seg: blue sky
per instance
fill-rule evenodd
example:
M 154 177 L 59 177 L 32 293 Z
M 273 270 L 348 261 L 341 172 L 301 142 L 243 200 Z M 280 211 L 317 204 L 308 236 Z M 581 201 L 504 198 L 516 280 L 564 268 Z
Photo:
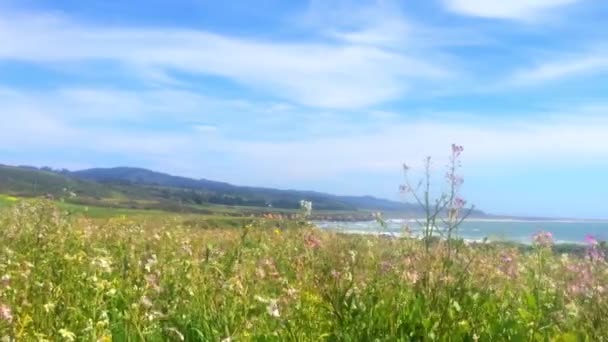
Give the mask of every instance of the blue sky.
M 202 0 L 160 1 L 0 0 L 0 163 L 46 165 L 73 169 L 124 165 L 145 167 L 180 175 L 227 181 L 240 184 L 317 190 L 341 194 L 369 194 L 396 199 L 402 162 L 418 167 L 426 154 L 436 157 L 435 168 L 440 175 L 452 142 L 464 145 L 464 196 L 478 207 L 492 213 L 570 217 L 608 217 L 605 196 L 608 192 L 608 98 L 608 23 L 608 2 L 586 0 L 546 0 L 304 1 L 211 1 Z

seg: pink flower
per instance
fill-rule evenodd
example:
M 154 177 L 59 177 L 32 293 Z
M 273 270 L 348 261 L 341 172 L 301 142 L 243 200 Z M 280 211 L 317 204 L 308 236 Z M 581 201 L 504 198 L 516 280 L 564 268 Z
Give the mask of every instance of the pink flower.
M 305 246 L 310 249 L 316 249 L 320 247 L 321 245 L 321 241 L 319 238 L 312 234 L 309 234 L 305 239 Z
M 540 231 L 533 235 L 533 240 L 534 244 L 535 244 L 542 247 L 549 247 L 554 244 L 553 243 L 553 238 L 552 233 L 543 231 Z
M 459 209 L 463 208 L 466 204 L 466 201 L 460 197 L 456 197 L 453 204 L 454 206 L 454 208 Z
M 502 264 L 499 265 L 499 269 L 506 275 L 511 278 L 515 278 L 518 274 L 518 266 L 516 261 L 514 258 L 514 254 L 511 252 L 504 252 L 500 255 L 502 263 Z
M 0 306 L 0 320 L 3 320 L 9 323 L 11 323 L 13 319 L 11 308 L 4 304 L 1 305 Z
M 458 175 L 455 175 L 450 173 L 446 173 L 446 177 L 448 181 L 458 187 L 464 184 L 464 178 Z
M 597 245 L 599 243 L 593 235 L 587 235 L 585 238 L 585 242 L 590 245 L 593 246 Z
M 460 155 L 464 150 L 463 146 L 458 145 L 454 144 L 452 144 L 452 150 L 453 154 L 458 155 Z
M 392 270 L 394 266 L 392 262 L 388 261 L 382 261 L 380 264 L 380 268 L 382 272 L 383 273 L 387 273 L 391 271 Z

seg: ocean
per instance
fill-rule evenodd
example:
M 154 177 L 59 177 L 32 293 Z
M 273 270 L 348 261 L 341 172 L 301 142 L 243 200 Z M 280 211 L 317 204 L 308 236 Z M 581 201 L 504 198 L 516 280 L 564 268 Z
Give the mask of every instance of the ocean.
M 592 235 L 599 241 L 608 241 L 608 222 L 600 221 L 537 221 L 515 220 L 487 220 L 477 219 L 463 222 L 456 235 L 468 241 L 481 241 L 486 238 L 490 241 L 508 241 L 529 244 L 534 234 L 539 231 L 552 232 L 555 243 L 572 243 L 583 244 L 587 235 Z M 404 226 L 408 225 L 413 236 L 420 236 L 421 228 L 414 220 L 404 220 L 395 219 L 387 221 L 388 225 L 384 230 L 379 223 L 375 221 L 353 222 L 341 222 L 319 221 L 313 223 L 319 228 L 347 233 L 360 234 L 386 234 L 398 236 L 404 232 Z

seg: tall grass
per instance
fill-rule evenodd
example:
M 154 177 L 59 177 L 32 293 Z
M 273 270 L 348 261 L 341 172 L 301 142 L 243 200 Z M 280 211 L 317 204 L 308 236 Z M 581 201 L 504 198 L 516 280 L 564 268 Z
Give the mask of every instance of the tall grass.
M 155 216 L 149 222 L 113 219 L 103 223 L 67 216 L 49 201 L 24 201 L 13 206 L 4 215 L 0 224 L 0 339 L 23 341 L 181 341 L 408 341 L 412 340 L 493 341 L 600 341 L 608 339 L 608 300 L 605 287 L 608 283 L 608 268 L 603 253 L 592 241 L 588 255 L 581 257 L 553 254 L 550 239 L 539 235 L 534 251 L 526 253 L 513 248 L 495 245 L 468 245 L 453 239 L 450 248 L 450 267 L 444 267 L 448 249 L 445 242 L 435 241 L 427 247 L 423 241 L 405 238 L 395 239 L 371 236 L 352 236 L 320 231 L 310 227 L 284 228 L 281 221 L 263 221 L 240 228 L 200 229 L 184 225 L 177 219 L 162 220 Z

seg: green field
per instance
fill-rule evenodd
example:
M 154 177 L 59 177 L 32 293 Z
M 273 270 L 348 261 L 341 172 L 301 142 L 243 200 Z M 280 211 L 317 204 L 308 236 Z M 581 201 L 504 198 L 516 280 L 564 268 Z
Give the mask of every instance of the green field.
M 20 200 L 16 197 L 7 195 L 0 194 L 0 209 L 6 208 L 11 206 Z
M 589 257 L 554 253 L 549 242 L 524 252 L 514 246 L 488 245 L 466 245 L 453 240 L 450 250 L 444 241 L 435 241 L 427 250 L 420 240 L 346 235 L 319 231 L 297 220 L 183 214 L 91 208 L 37 200 L 21 201 L 3 195 L 0 202 L 11 209 L 0 211 L 0 339 L 21 341 L 434 341 L 600 341 L 608 339 L 608 300 L 605 287 L 608 282 L 608 269 L 603 250 L 593 249 Z

